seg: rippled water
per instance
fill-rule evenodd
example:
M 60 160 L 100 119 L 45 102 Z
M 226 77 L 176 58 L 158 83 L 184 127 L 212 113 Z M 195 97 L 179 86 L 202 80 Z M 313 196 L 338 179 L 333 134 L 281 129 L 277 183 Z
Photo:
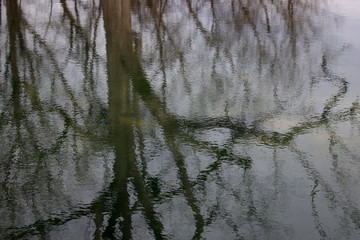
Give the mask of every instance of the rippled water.
M 360 0 L 354 0 L 136 0 L 25 0 L 0 0 L 0 239 L 342 239 L 360 239 Z

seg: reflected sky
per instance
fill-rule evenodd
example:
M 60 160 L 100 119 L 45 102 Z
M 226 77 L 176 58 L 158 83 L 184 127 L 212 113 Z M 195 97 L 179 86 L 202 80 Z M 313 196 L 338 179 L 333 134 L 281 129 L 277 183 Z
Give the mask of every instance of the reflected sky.
M 35 1 L 0 0 L 0 194 L 0 238 L 9 239 L 360 239 L 360 149 L 360 115 L 359 94 L 360 34 L 356 31 L 360 26 L 359 1 L 227 0 L 218 1 L 208 0 L 113 0 L 87 1 L 83 0 Z

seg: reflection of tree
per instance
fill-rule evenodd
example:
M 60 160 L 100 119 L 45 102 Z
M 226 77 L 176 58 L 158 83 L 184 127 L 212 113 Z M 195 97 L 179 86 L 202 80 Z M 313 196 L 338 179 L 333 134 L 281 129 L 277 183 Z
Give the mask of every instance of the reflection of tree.
M 180 118 L 166 110 L 167 103 L 160 99 L 153 89 L 142 67 L 136 51 L 129 52 L 130 46 L 136 46 L 135 39 L 126 37 L 128 48 L 122 50 L 108 52 L 123 52 L 127 53 L 116 58 L 118 62 L 124 69 L 127 77 L 127 81 L 131 81 L 132 90 L 127 92 L 133 94 L 134 103 L 145 106 L 163 132 L 162 136 L 167 144 L 167 148 L 172 154 L 180 181 L 182 190 L 187 202 L 193 213 L 196 227 L 194 238 L 199 238 L 202 234 L 205 224 L 210 225 L 217 214 L 223 214 L 227 222 L 240 237 L 242 235 L 236 230 L 240 227 L 230 218 L 225 217 L 228 213 L 218 205 L 214 206 L 215 210 L 208 220 L 204 222 L 204 217 L 200 212 L 194 192 L 198 186 L 203 186 L 212 174 L 216 175 L 217 180 L 222 188 L 227 188 L 219 174 L 224 163 L 228 162 L 232 165 L 238 165 L 245 169 L 251 168 L 251 158 L 238 156 L 232 152 L 232 146 L 228 144 L 225 148 L 207 147 L 207 143 L 202 143 L 194 139 L 190 133 L 199 129 L 226 128 L 231 130 L 234 139 L 245 139 L 258 141 L 263 144 L 272 146 L 292 146 L 292 141 L 298 136 L 305 133 L 311 129 L 320 127 L 330 123 L 327 121 L 336 121 L 348 119 L 354 110 L 349 109 L 344 112 L 333 114 L 327 110 L 332 109 L 346 91 L 346 82 L 340 79 L 339 83 L 345 86 L 340 88 L 339 92 L 325 104 L 324 109 L 321 115 L 300 123 L 285 134 L 274 132 L 265 131 L 256 126 L 247 128 L 246 123 L 236 122 L 234 118 L 222 116 L 216 118 L 196 120 L 192 119 Z M 180 63 L 179 72 L 183 75 L 183 80 L 187 81 L 184 68 L 184 56 L 187 49 L 181 49 L 169 32 L 163 19 L 167 6 L 165 2 L 156 1 L 148 3 L 150 21 L 143 20 L 147 8 L 142 8 L 140 3 L 134 4 L 135 12 L 139 12 L 139 23 L 149 26 L 149 22 L 154 23 L 154 39 L 159 58 L 159 70 L 154 72 L 161 73 L 162 82 L 160 91 L 163 95 L 167 89 L 167 77 L 172 75 L 166 72 L 167 67 L 171 68 L 171 64 L 166 61 L 166 53 L 163 46 L 167 44 L 173 45 L 171 49 L 179 56 L 169 56 L 172 62 L 177 57 Z M 216 160 L 205 169 L 198 174 L 197 181 L 191 182 L 187 172 L 184 154 L 178 149 L 181 145 L 190 143 L 196 146 L 194 151 L 206 150 L 211 156 L 215 156 Z M 217 35 L 215 30 L 211 30 L 211 35 L 205 28 L 191 5 L 191 1 L 187 1 L 189 12 L 194 19 L 194 23 L 199 31 L 204 37 L 206 43 L 215 48 L 214 63 L 225 61 L 219 57 L 222 50 L 228 58 L 231 51 L 221 45 L 215 45 L 220 42 L 212 40 L 214 35 L 219 38 L 226 35 Z M 321 174 L 308 165 L 312 165 L 299 154 L 299 161 L 317 185 L 321 185 L 325 193 L 330 196 L 329 200 L 333 204 L 338 201 L 345 201 L 347 206 L 351 206 L 350 212 L 356 215 L 357 209 L 347 200 L 336 200 L 335 193 L 331 186 L 322 179 Z M 254 177 L 249 176 L 244 181 L 245 185 L 249 184 L 244 191 L 248 198 L 249 221 L 266 226 L 267 219 L 256 208 L 253 193 L 251 186 Z M 289 63 L 293 65 L 292 70 L 297 71 L 296 66 L 297 49 L 293 10 L 293 3 L 289 2 L 288 8 L 290 21 L 290 38 L 289 45 L 291 56 L 294 60 Z M 256 29 L 259 23 L 252 23 L 249 18 L 258 14 L 250 14 L 248 8 L 243 6 L 240 10 L 245 13 L 246 21 L 250 21 L 250 26 L 259 45 L 260 52 L 264 51 L 260 31 Z M 314 194 L 312 194 L 312 206 L 315 224 L 321 236 L 326 236 L 321 224 L 314 202 Z M 337 81 L 338 77 L 324 70 L 325 77 L 331 81 Z M 216 66 L 212 66 L 212 78 L 217 77 Z M 268 15 L 266 16 L 267 32 L 271 31 Z M 261 66 L 261 62 L 267 56 L 261 55 L 257 66 Z M 235 198 L 240 202 L 247 198 L 239 196 Z M 122 36 L 132 36 L 137 34 L 131 34 L 130 30 Z M 298 153 L 296 149 L 290 147 L 289 150 Z M 291 80 L 299 76 L 289 75 Z M 132 115 L 137 107 L 131 107 Z M 213 9 L 214 22 L 216 22 L 215 12 Z M 351 217 L 355 224 L 357 217 Z M 189 143 L 178 144 L 182 141 Z M 122 22 L 130 22 L 130 20 L 124 20 Z M 123 29 L 132 29 L 128 26 Z M 140 98 L 142 102 L 136 103 Z M 262 1 L 260 6 L 265 6 Z M 154 52 L 150 58 L 154 58 Z M 154 64 L 150 59 L 149 63 Z M 113 42 L 112 37 L 109 42 Z M 116 65 L 111 62 L 111 66 Z M 196 150 L 197 146 L 201 149 Z
M 73 29 L 67 25 L 60 27 L 50 19 L 45 32 L 32 22 L 31 11 L 24 11 L 23 6 L 17 1 L 7 1 L 4 3 L 8 36 L 1 33 L 2 48 L 1 53 L 1 116 L 0 133 L 3 140 L 0 145 L 1 173 L 1 213 L 3 217 L 0 228 L 20 227 L 42 219 L 52 219 L 52 215 L 68 211 L 75 211 L 82 204 L 88 204 L 90 195 L 96 196 L 106 182 L 106 167 L 109 151 L 103 141 L 107 135 L 105 104 L 98 96 L 99 84 L 96 79 L 101 72 L 102 60 L 92 50 L 96 49 L 96 31 L 93 35 L 95 40 L 84 42 L 72 36 Z M 32 225 L 31 232 L 35 230 L 46 236 L 46 228 L 42 228 L 42 224 Z M 75 70 L 83 82 L 74 82 L 69 73 Z M 54 49 L 65 46 L 61 42 L 70 43 L 68 51 L 58 52 Z M 43 2 L 37 5 L 40 17 L 47 5 Z M 99 19 L 90 25 L 96 29 Z M 83 60 L 83 49 L 87 50 L 87 57 Z M 93 192 L 87 190 L 89 183 L 94 190 Z M 78 83 L 84 91 L 75 88 Z M 79 67 L 70 61 L 81 63 Z M 96 183 L 90 183 L 97 178 Z
M 213 228 L 224 228 L 220 232 L 238 239 L 259 238 L 272 234 L 278 238 L 289 236 L 282 233 L 282 223 L 276 217 L 280 199 L 290 197 L 286 191 L 287 181 L 281 155 L 294 159 L 307 179 L 314 183 L 308 191 L 314 225 L 321 238 L 329 236 L 317 205 L 317 197 L 325 199 L 330 213 L 342 212 L 347 230 L 359 225 L 359 211 L 356 202 L 347 192 L 348 185 L 339 179 L 345 172 L 339 165 L 338 151 L 346 157 L 357 156 L 342 143 L 342 136 L 332 127 L 345 122 L 357 126 L 355 119 L 359 111 L 359 105 L 355 101 L 350 108 L 336 110 L 348 91 L 348 81 L 330 71 L 328 56 L 321 50 L 313 52 L 320 44 L 316 42 L 309 48 L 306 37 L 321 30 L 321 26 L 313 23 L 310 18 L 322 8 L 316 3 L 290 0 L 275 4 L 271 1 L 229 1 L 225 3 L 204 0 L 179 3 L 164 1 L 103 1 L 100 6 L 94 5 L 91 11 L 97 22 L 86 27 L 80 20 L 82 15 L 78 9 L 83 3 L 74 0 L 74 15 L 67 1 L 61 1 L 64 17 L 68 21 L 71 43 L 67 58 L 78 58 L 87 81 L 82 89 L 88 99 L 89 111 L 86 115 L 77 97 L 46 41 L 22 18 L 23 14 L 9 14 L 8 22 L 23 26 L 33 37 L 51 63 L 54 72 L 61 84 L 70 111 L 56 101 L 60 94 L 53 93 L 53 102 L 45 104 L 39 95 L 34 97 L 35 105 L 27 110 L 42 112 L 45 129 L 52 131 L 53 123 L 46 123 L 48 114 L 56 114 L 63 118 L 63 131 L 48 156 L 44 153 L 44 159 L 54 157 L 65 143 L 80 135 L 90 139 L 81 146 L 107 137 L 106 130 L 94 135 L 99 119 L 110 125 L 110 138 L 115 156 L 112 181 L 106 190 L 90 204 L 65 216 L 60 215 L 11 232 L 18 237 L 47 232 L 70 221 L 86 216 L 95 222 L 94 238 L 131 238 L 140 233 L 141 223 L 135 219 L 143 219 L 148 229 L 142 232 L 157 239 L 187 236 L 197 239 L 204 237 Z M 11 39 L 20 38 L 20 33 L 11 33 L 12 29 L 19 29 L 9 25 L 11 83 L 15 86 L 12 95 L 14 125 L 19 135 L 17 142 L 30 136 L 36 144 L 36 136 L 21 135 L 20 126 L 28 118 L 21 115 L 24 107 L 21 95 L 28 89 L 21 86 L 19 63 L 36 64 L 38 51 L 29 51 L 24 61 L 19 61 L 15 44 L 11 45 Z M 333 172 L 338 176 L 335 182 L 323 174 L 298 145 L 298 139 L 323 128 L 330 134 L 329 153 L 332 159 Z M 108 108 L 97 98 L 95 70 L 101 65 L 101 59 L 97 53 L 96 36 L 102 14 L 106 36 L 106 48 L 108 83 Z M 323 103 L 319 112 L 307 100 L 318 83 L 327 81 L 337 87 L 337 92 Z M 285 132 L 266 128 L 266 123 L 280 115 L 298 116 L 307 113 Z M 261 161 L 261 151 L 272 157 L 273 165 L 268 174 L 257 170 L 255 161 Z M 182 219 L 186 219 L 188 232 L 176 232 Z M 190 106 L 182 111 L 183 103 L 179 101 L 179 93 Z M 18 8 L 16 3 L 7 4 L 7 13 Z M 34 72 L 41 68 L 38 63 L 31 68 Z M 43 155 L 43 147 L 32 152 Z M 218 143 L 212 138 L 219 138 L 226 143 Z M 178 18 L 173 16 L 178 10 L 182 13 Z M 75 157 L 78 153 L 72 158 L 78 162 L 86 161 Z M 75 146 L 84 138 L 73 141 Z M 30 133 L 36 128 L 28 127 Z M 77 52 L 84 49 L 85 55 Z M 25 40 L 22 49 L 26 50 Z

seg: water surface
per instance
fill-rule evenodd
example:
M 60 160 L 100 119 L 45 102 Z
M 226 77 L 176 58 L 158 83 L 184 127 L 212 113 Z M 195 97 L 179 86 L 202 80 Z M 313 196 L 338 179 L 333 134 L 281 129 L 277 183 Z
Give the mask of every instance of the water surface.
M 79 0 L 0 0 L 0 239 L 360 239 L 360 30 L 360 1 L 356 0 L 218 0 L 95 0 L 91 1 Z

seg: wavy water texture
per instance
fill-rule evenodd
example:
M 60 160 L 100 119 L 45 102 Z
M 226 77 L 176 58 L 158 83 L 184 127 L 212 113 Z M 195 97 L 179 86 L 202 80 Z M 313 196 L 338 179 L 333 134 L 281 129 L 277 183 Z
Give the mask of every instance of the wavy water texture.
M 358 148 L 360 143 L 359 64 L 360 42 L 351 32 L 360 22 L 349 6 L 356 6 L 356 1 L 260 0 L 145 0 L 50 0 L 0 0 L 0 211 L 0 238 L 6 239 L 360 239 L 360 152 Z

